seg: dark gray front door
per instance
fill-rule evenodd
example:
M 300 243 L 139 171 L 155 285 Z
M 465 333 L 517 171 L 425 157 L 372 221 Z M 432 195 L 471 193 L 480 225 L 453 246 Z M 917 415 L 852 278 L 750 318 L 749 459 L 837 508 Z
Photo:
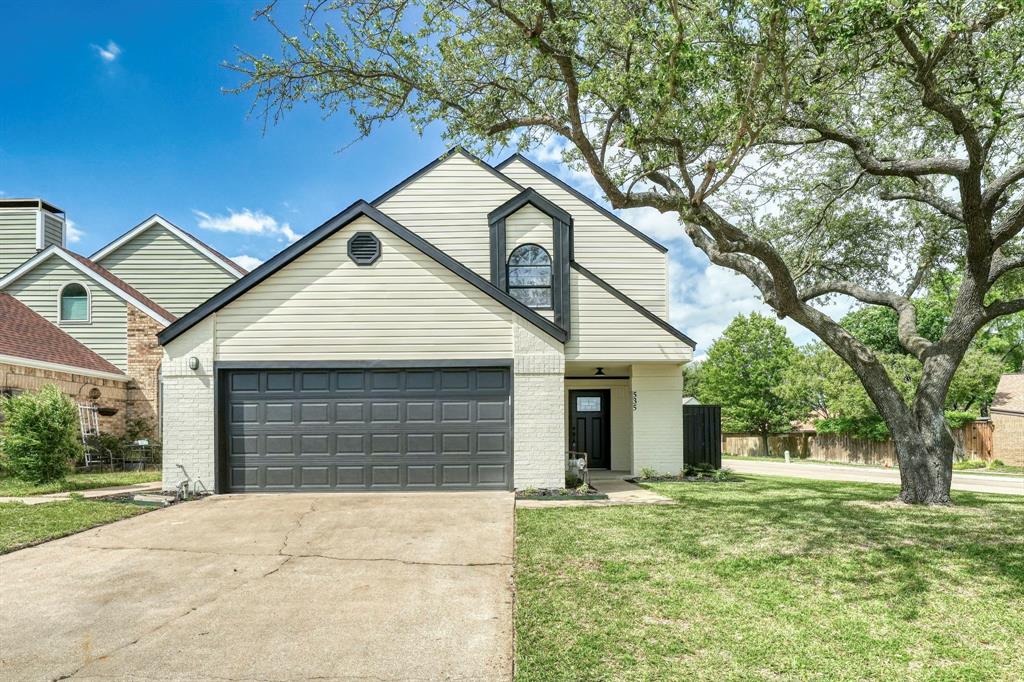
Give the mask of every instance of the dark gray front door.
M 573 451 L 586 453 L 589 468 L 610 469 L 610 390 L 571 390 L 570 395 L 570 420 L 571 430 L 570 439 Z
M 395 489 L 510 489 L 512 478 L 511 384 L 508 368 L 347 369 L 234 369 L 223 372 L 221 379 L 225 394 L 222 423 L 222 489 L 231 492 L 258 491 L 325 491 Z

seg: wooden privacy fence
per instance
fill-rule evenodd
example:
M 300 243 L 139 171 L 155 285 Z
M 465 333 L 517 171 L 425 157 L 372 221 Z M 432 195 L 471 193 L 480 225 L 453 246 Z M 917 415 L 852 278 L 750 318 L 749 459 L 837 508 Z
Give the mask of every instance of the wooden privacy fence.
M 774 456 L 781 456 L 784 451 L 789 450 L 792 456 L 814 460 L 894 467 L 898 465 L 892 440 L 876 441 L 856 438 L 840 434 L 819 434 L 812 431 L 791 432 L 769 436 L 769 451 Z M 957 458 L 990 461 L 993 456 L 992 439 L 993 427 L 990 421 L 973 421 L 952 432 L 957 444 Z M 722 433 L 722 451 L 729 454 L 750 456 L 762 454 L 761 438 L 757 434 L 743 433 Z

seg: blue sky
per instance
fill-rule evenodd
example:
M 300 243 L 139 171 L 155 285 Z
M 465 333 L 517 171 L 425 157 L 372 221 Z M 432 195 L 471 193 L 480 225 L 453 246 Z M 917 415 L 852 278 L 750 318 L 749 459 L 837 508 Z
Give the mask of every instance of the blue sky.
M 24 29 L 6 32 L 0 48 L 5 74 L 0 96 L 0 194 L 9 197 L 41 197 L 64 209 L 81 237 L 69 247 L 87 255 L 153 213 L 158 213 L 247 265 L 266 259 L 286 245 L 290 236 L 304 233 L 358 198 L 371 199 L 445 151 L 447 146 L 436 133 L 421 138 L 400 121 L 343 150 L 356 134 L 344 115 L 324 120 L 317 108 L 300 106 L 264 134 L 262 120 L 248 117 L 251 97 L 221 92 L 238 84 L 238 77 L 223 67 L 239 47 L 255 52 L 275 52 L 277 39 L 267 25 L 251 21 L 256 2 L 20 2 L 0 1 L 6 25 Z M 670 247 L 672 260 L 672 322 L 695 338 L 703 351 L 735 314 L 761 308 L 748 282 L 709 264 L 683 237 L 674 217 L 636 211 L 623 216 Z M 562 171 L 551 148 L 531 154 L 544 165 L 595 198 L 600 196 L 591 178 Z M 808 335 L 793 330 L 799 342 Z

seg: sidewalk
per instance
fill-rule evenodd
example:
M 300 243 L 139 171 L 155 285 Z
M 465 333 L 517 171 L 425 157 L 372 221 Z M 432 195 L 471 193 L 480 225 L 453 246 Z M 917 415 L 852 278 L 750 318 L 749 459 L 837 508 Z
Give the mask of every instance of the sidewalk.
M 900 479 L 899 470 L 882 468 L 824 464 L 816 463 L 811 464 L 794 461 L 788 464 L 784 462 L 770 462 L 732 458 L 723 458 L 723 466 L 739 473 L 780 476 L 820 480 L 894 484 L 899 485 Z M 1024 496 L 1024 477 L 1004 474 L 994 474 L 964 473 L 953 471 L 952 489 L 970 492 L 987 493 L 995 493 Z
M 21 502 L 28 505 L 34 505 L 69 499 L 73 495 L 80 496 L 88 499 L 105 497 L 117 495 L 149 493 L 154 492 L 160 492 L 161 484 L 158 480 L 153 482 L 136 484 L 131 485 L 44 494 L 20 497 L 0 497 L 0 503 L 11 502 Z

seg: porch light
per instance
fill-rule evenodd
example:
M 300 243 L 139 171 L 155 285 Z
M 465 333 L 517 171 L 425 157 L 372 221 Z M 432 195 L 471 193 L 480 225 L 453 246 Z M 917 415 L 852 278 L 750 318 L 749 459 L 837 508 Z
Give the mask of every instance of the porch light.
M 597 367 L 595 372 L 595 376 L 605 376 L 604 372 L 603 367 Z
M 188 365 L 190 369 L 194 371 L 199 368 L 199 359 L 194 356 L 188 358 Z

